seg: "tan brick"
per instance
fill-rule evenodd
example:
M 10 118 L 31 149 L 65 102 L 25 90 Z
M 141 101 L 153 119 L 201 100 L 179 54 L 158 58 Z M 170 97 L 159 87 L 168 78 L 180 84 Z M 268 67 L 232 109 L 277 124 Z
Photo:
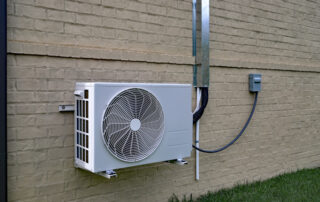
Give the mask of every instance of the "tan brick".
M 77 34 L 81 35 L 90 36 L 91 34 L 91 32 L 92 28 L 87 26 L 78 25 L 70 24 L 65 24 L 65 28 L 64 28 L 66 33 Z
M 7 128 L 7 140 L 9 141 L 17 139 L 16 138 L 16 134 L 17 132 L 16 128 Z
M 44 161 L 40 161 L 36 163 L 33 169 L 36 169 L 38 173 L 43 173 L 41 172 L 47 173 L 49 171 L 61 171 L 63 168 L 63 161 L 59 159 L 53 160 L 48 160 L 48 159 Z
M 115 72 L 111 71 L 99 70 L 94 70 L 92 71 L 92 75 L 95 79 L 106 80 L 111 80 L 115 78 Z
M 34 90 L 32 91 L 41 90 L 46 90 L 47 88 L 47 82 L 46 80 L 42 80 L 26 79 L 18 79 L 17 82 L 17 89 L 20 90 Z
M 77 1 L 82 2 L 94 4 L 101 4 L 101 0 L 79 0 Z
M 62 92 L 38 92 L 33 95 L 35 100 L 38 102 L 42 102 L 57 101 L 64 101 L 64 93 Z
M 8 79 L 7 82 L 7 90 L 11 90 L 9 91 L 14 90 L 16 89 L 16 81 L 12 79 Z
M 115 31 L 114 29 L 98 28 L 94 28 L 96 29 L 92 29 L 92 36 L 96 37 L 109 38 L 115 38 Z
M 8 199 L 9 201 L 13 201 L 22 200 L 29 197 L 30 199 L 30 197 L 34 197 L 36 194 L 36 189 L 33 187 L 27 187 L 29 188 L 20 189 L 12 191 L 11 190 L 8 194 Z
M 62 192 L 64 188 L 64 184 L 62 183 L 56 183 L 58 184 L 54 184 L 42 185 L 37 188 L 37 191 L 38 195 L 50 195 Z
M 34 140 L 34 149 L 44 149 L 58 147 L 62 147 L 63 145 L 63 139 L 65 138 L 61 137 L 51 137 L 49 138 L 38 138 Z
M 122 30 L 115 30 L 116 34 L 115 33 L 116 37 L 116 38 L 121 39 L 133 40 L 137 40 L 137 34 L 138 36 L 137 32 L 128 31 Z
M 48 89 L 51 90 L 64 90 L 73 89 L 75 85 L 75 82 L 73 81 L 57 80 L 49 80 L 48 83 Z
M 15 13 L 19 16 L 24 16 L 34 18 L 45 19 L 46 17 L 46 13 L 45 9 L 31 6 L 16 4 L 15 7 Z
M 49 171 L 48 174 L 48 181 L 51 183 L 49 184 L 63 183 L 64 181 L 64 172 L 56 171 Z
M 102 6 L 98 5 L 100 6 L 93 5 L 92 8 L 92 13 L 96 14 L 97 15 L 102 16 L 115 17 L 116 15 L 116 9 L 111 7 L 106 7 Z
M 68 136 L 64 138 L 63 141 L 63 146 L 66 147 L 70 146 L 74 146 L 74 137 L 72 136 Z
M 48 159 L 52 160 L 64 158 L 65 160 L 65 158 L 69 158 L 73 157 L 74 147 L 67 147 L 63 148 L 57 148 L 49 149 L 48 152 Z
M 7 14 L 10 15 L 14 14 L 14 4 L 13 3 L 7 2 Z
M 26 163 L 38 162 L 39 161 L 44 160 L 48 157 L 47 156 L 46 152 L 42 151 L 21 151 L 16 153 L 16 159 L 17 163 L 21 164 Z
M 81 71 L 73 69 L 69 69 L 65 71 L 65 78 L 79 80 L 77 81 L 82 80 L 86 79 L 89 80 L 92 78 L 91 70 L 90 69 L 86 71 Z
M 64 201 L 70 201 L 74 199 L 75 199 L 75 191 L 69 191 L 67 192 L 58 193 L 48 196 L 47 197 L 47 201 L 49 202 Z
M 22 164 L 9 165 L 8 168 L 8 176 L 14 176 L 18 177 L 19 176 L 23 176 L 32 175 L 34 172 L 34 167 L 33 163 L 25 163 L 27 164 Z M 15 193 L 19 196 L 14 196 L 17 197 L 21 197 L 19 192 Z M 11 160 L 11 158 L 12 157 L 8 156 L 8 159 Z M 19 190 L 22 191 L 24 190 Z M 26 191 L 28 191 L 27 189 Z
M 118 80 L 121 81 L 136 81 L 138 77 L 139 73 L 134 71 L 127 71 L 125 72 L 117 73 L 117 75 L 116 75 Z
M 18 3 L 21 4 L 19 3 L 29 5 L 34 5 L 34 0 L 14 0 L 15 3 Z
M 31 115 L 10 115 L 6 118 L 8 118 L 8 127 L 27 126 L 31 126 L 35 124 L 35 117 Z
M 45 137 L 47 136 L 47 132 L 46 128 L 32 127 L 24 127 L 22 128 L 18 128 L 17 131 L 17 139 L 32 139 L 36 138 Z
M 43 7 L 51 8 L 60 9 L 64 9 L 64 0 L 35 0 L 35 5 Z
M 66 22 L 75 22 L 76 17 L 75 13 L 66 12 L 62 11 L 50 10 L 47 11 L 48 19 L 53 20 L 61 21 Z
M 40 20 L 35 20 L 35 29 L 44 31 L 55 32 L 63 32 L 64 28 L 63 27 L 63 23 L 59 22 L 46 21 Z
M 35 68 L 35 73 L 33 73 L 33 77 L 40 78 L 64 78 L 64 73 L 65 73 L 64 69 L 60 68 L 48 68 L 45 67 L 41 68 Z
M 54 113 L 50 114 L 39 114 L 37 117 L 36 121 L 36 125 L 40 126 L 45 125 L 59 125 L 64 123 L 64 115 L 62 114 L 57 113 Z
M 152 14 L 164 15 L 165 16 L 167 12 L 166 9 L 166 7 L 151 5 L 147 5 L 147 11 Z
M 12 152 L 25 150 L 29 150 L 33 149 L 34 145 L 34 141 L 32 140 L 22 140 L 20 141 L 12 141 L 8 142 L 8 152 Z
M 103 21 L 103 25 L 107 27 L 114 28 L 126 28 L 126 23 L 128 23 L 124 20 L 111 18 L 109 17 L 104 17 L 102 23 Z
M 132 10 L 142 12 L 146 12 L 147 10 L 147 5 L 143 3 L 135 1 L 127 1 L 129 2 L 125 2 L 124 6 L 127 3 L 126 9 L 127 8 L 128 10 Z
M 16 16 L 11 16 L 9 15 L 7 19 L 8 28 L 9 27 L 24 28 L 29 29 L 34 27 L 34 20 L 29 18 L 20 17 Z
M 94 25 L 101 26 L 102 22 L 102 18 L 97 16 L 82 14 L 77 14 L 76 17 L 76 22 L 82 24 L 90 25 Z
M 104 5 L 110 7 L 120 8 L 124 8 L 125 7 L 125 3 L 127 3 L 123 0 L 101 0 L 102 2 L 101 1 L 102 5 Z
M 72 125 L 68 125 L 56 126 L 51 126 L 48 130 L 48 135 L 51 136 L 63 136 L 73 134 L 74 127 L 73 123 Z
M 116 18 L 124 19 L 137 20 L 138 18 L 139 13 L 134 11 L 122 10 L 116 10 Z
M 17 67 L 19 68 L 15 67 L 8 67 L 8 78 L 25 78 L 23 79 L 30 78 L 34 78 L 35 74 L 35 72 L 33 68 L 25 68 Z
M 190 19 L 191 21 L 192 17 L 192 14 L 188 11 L 183 11 L 171 8 L 168 8 L 167 11 L 167 15 L 170 16 L 179 18 L 184 19 Z
M 34 67 L 45 66 L 47 63 L 46 57 L 36 56 L 32 57 L 21 55 L 20 56 L 15 58 L 16 60 L 17 65 L 21 67 L 32 67 L 30 66 Z
M 87 4 L 85 3 L 81 3 L 70 1 L 65 1 L 65 10 L 71 11 L 79 13 L 91 13 L 92 11 L 92 5 Z

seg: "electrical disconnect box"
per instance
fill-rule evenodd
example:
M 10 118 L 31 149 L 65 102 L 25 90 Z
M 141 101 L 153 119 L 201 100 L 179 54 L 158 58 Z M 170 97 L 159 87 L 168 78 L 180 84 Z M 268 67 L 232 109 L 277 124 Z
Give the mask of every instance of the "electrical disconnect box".
M 250 74 L 249 77 L 249 91 L 252 92 L 257 92 L 261 91 L 261 74 Z

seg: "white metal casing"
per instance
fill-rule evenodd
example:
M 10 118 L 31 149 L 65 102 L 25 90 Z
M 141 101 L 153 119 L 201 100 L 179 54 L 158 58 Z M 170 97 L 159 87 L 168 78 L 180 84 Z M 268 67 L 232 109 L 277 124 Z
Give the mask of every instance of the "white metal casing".
M 104 171 L 164 161 L 184 158 L 191 156 L 192 146 L 192 120 L 191 97 L 192 86 L 188 84 L 174 84 L 120 83 L 112 83 L 92 82 L 90 83 L 76 83 L 75 95 L 75 166 L 81 168 L 88 170 L 95 173 Z M 164 116 L 164 133 L 163 138 L 159 146 L 151 155 L 144 159 L 136 162 L 129 162 L 121 161 L 110 153 L 104 143 L 102 135 L 102 118 L 107 107 L 110 102 L 116 95 L 125 90 L 131 88 L 140 88 L 146 90 L 154 95 L 161 104 Z M 88 132 L 85 128 L 83 132 L 79 131 L 79 122 L 88 125 Z M 81 138 L 82 142 L 79 146 L 79 133 L 82 133 Z M 81 148 L 82 160 L 79 159 L 79 148 Z M 88 118 L 82 116 L 88 112 Z M 85 99 L 86 93 L 88 94 L 88 99 Z M 84 106 L 84 108 L 79 109 L 78 106 Z M 81 118 L 79 111 L 83 112 Z M 78 104 L 82 101 L 82 105 Z

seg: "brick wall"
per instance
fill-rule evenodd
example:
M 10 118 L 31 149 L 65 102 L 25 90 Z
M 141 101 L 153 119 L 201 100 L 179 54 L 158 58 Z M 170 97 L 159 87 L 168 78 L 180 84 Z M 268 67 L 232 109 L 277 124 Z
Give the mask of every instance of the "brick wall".
M 308 167 L 316 167 L 320 165 L 319 135 L 320 121 L 319 13 L 320 2 L 291 0 L 286 1 L 220 0 L 211 1 L 211 73 L 210 99 L 207 110 L 201 120 L 200 133 L 201 147 L 216 148 L 230 141 L 241 129 L 251 109 L 254 97 L 248 91 L 248 73 L 263 73 L 262 89 L 254 117 L 244 136 L 231 148 L 218 154 L 200 154 L 200 182 L 195 181 L 194 156 L 188 159 L 190 165 L 182 166 L 160 163 L 119 170 L 117 179 L 108 180 L 73 167 L 73 114 L 58 113 L 58 105 L 72 103 L 74 84 L 79 81 L 192 83 L 191 0 L 80 0 L 76 1 L 58 0 L 8 0 L 8 7 L 8 183 L 9 201 L 166 201 L 172 193 L 197 195 L 243 182 L 269 178 L 278 174 Z

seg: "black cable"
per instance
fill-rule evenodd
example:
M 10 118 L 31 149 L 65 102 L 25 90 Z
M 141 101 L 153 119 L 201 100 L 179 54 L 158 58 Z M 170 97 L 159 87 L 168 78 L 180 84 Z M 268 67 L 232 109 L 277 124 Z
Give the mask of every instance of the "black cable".
M 201 90 L 201 105 L 200 109 L 196 111 L 193 115 L 193 123 L 195 123 L 200 119 L 203 114 L 208 102 L 209 96 L 208 92 L 208 88 L 206 87 L 202 87 L 200 88 Z
M 226 149 L 236 142 L 241 136 L 249 124 L 251 120 L 254 113 L 257 102 L 258 96 L 258 92 L 256 92 L 255 97 L 254 103 L 252 109 L 252 110 L 248 119 L 244 126 L 238 135 L 230 142 L 226 145 L 220 148 L 213 150 L 207 150 L 199 148 L 194 145 L 192 145 L 195 149 L 201 152 L 208 153 L 216 153 L 222 151 Z

